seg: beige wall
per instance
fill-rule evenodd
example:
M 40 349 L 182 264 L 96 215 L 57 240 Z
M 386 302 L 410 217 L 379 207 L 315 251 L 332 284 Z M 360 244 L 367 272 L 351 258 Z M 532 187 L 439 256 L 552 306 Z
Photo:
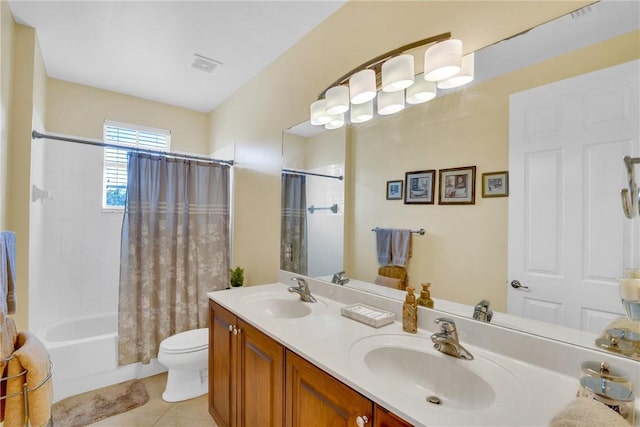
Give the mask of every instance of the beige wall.
M 8 5 L 5 1 L 0 1 L 0 230 L 7 230 L 7 214 L 8 204 L 5 202 L 8 196 L 9 142 L 9 117 L 11 97 L 13 58 L 14 21 Z
M 281 131 L 308 119 L 308 105 L 334 80 L 360 64 L 384 52 L 413 41 L 448 31 L 465 42 L 465 51 L 473 51 L 581 7 L 590 2 L 512 2 L 508 6 L 503 2 L 366 2 L 350 1 L 211 113 L 211 151 L 216 151 L 232 143 L 236 143 L 235 189 L 233 262 L 246 268 L 248 284 L 276 281 L 279 253 Z
M 142 99 L 109 91 L 49 78 L 48 85 L 46 131 L 77 136 L 83 138 L 92 138 L 102 140 L 103 124 L 105 119 L 171 130 L 171 150 L 205 154 L 209 154 L 208 116 L 207 114 Z

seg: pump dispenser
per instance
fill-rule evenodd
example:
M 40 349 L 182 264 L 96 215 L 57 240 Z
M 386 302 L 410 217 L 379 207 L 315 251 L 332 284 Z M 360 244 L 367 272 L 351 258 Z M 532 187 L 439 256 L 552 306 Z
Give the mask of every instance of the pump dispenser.
M 413 333 L 417 333 L 417 306 L 416 299 L 414 293 L 414 289 L 410 286 L 407 290 L 407 295 L 405 301 L 403 305 L 403 330 L 406 332 Z
M 417 302 L 418 305 L 430 308 L 434 308 L 434 302 L 431 297 L 430 294 L 429 288 L 431 284 L 432 283 L 423 283 L 422 286 L 422 290 L 418 299 Z

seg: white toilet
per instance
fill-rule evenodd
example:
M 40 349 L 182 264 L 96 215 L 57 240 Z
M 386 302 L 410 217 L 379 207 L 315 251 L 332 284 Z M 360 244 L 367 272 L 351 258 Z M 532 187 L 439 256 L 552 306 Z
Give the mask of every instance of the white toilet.
M 158 356 L 158 361 L 169 369 L 166 387 L 162 395 L 163 400 L 170 402 L 175 402 L 190 399 L 208 393 L 208 360 L 209 332 L 208 328 L 202 328 L 179 333 L 163 340 L 160 345 Z

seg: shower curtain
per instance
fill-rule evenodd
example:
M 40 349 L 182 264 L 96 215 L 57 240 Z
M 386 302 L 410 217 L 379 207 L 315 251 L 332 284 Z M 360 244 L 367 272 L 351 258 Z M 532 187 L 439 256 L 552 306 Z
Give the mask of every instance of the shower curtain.
M 149 363 L 151 358 L 156 357 L 161 340 L 180 332 L 207 326 L 208 292 L 226 288 L 228 283 L 229 257 L 229 169 L 223 165 L 167 158 L 138 153 L 129 153 L 127 196 L 122 232 L 119 302 L 118 361 L 120 365 L 138 362 Z
M 283 172 L 282 177 L 282 194 L 281 207 L 282 211 L 281 224 L 281 251 L 280 255 L 281 263 L 281 269 L 303 275 L 307 275 L 307 231 L 306 208 L 306 177 L 302 175 L 287 174 Z

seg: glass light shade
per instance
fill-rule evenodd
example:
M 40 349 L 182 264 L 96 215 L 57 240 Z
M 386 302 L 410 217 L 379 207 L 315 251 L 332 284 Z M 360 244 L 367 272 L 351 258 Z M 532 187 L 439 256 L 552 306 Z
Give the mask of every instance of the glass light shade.
M 330 121 L 330 116 L 326 112 L 326 99 L 322 99 L 314 102 L 310 105 L 310 123 L 313 125 L 324 125 Z
M 365 69 L 353 74 L 349 79 L 349 87 L 351 103 L 356 105 L 365 103 L 376 97 L 376 80 L 375 71 L 369 69 Z
M 448 89 L 458 87 L 466 84 L 470 82 L 474 79 L 474 53 L 470 53 L 462 58 L 462 66 L 460 72 L 446 80 L 438 81 L 437 87 L 441 89 Z
M 462 40 L 450 39 L 437 43 L 426 50 L 424 58 L 424 78 L 429 81 L 438 81 L 447 79 L 453 76 L 459 72 L 461 68 L 462 52 Z
M 385 92 L 393 92 L 402 90 L 410 86 L 414 83 L 414 59 L 412 55 L 401 55 L 390 59 L 383 63 L 381 70 L 382 76 L 382 90 Z
M 330 115 L 340 114 L 346 112 L 349 108 L 349 87 L 342 85 L 338 86 L 335 86 L 327 90 L 325 98 L 327 102 L 327 106 L 326 113 Z
M 381 115 L 387 115 L 395 113 L 404 109 L 404 91 L 388 92 L 384 92 L 382 91 L 378 93 L 378 113 Z
M 337 114 L 331 115 L 330 121 L 324 125 L 326 129 L 330 130 L 337 129 L 341 127 L 345 124 L 344 113 L 339 113 L 341 114 Z
M 312 125 L 319 126 L 329 122 L 331 118 L 327 113 L 327 101 L 324 99 L 320 99 L 312 103 L 309 107 L 309 120 Z
M 373 100 L 369 100 L 369 101 L 365 103 L 352 105 L 350 113 L 350 118 L 352 123 L 362 123 L 367 121 L 373 118 Z
M 436 82 L 426 81 L 423 74 L 416 76 L 415 84 L 406 89 L 406 102 L 410 104 L 417 104 L 426 102 L 431 100 L 435 98 L 437 94 Z

